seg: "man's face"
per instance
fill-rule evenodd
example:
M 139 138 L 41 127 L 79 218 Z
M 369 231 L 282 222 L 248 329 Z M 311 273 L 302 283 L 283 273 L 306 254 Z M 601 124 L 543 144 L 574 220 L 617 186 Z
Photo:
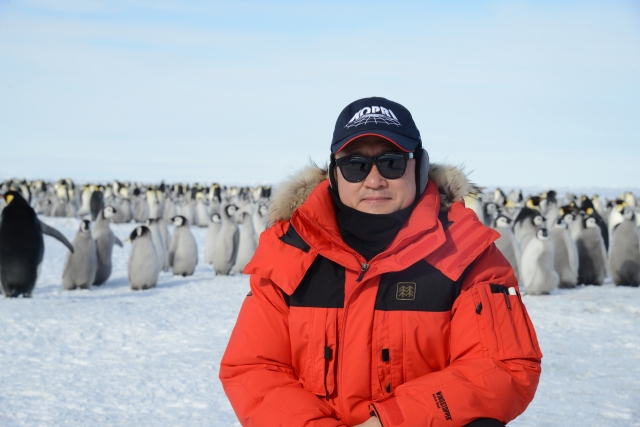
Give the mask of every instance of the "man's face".
M 375 163 L 368 175 L 363 181 L 354 183 L 345 180 L 340 170 L 336 168 L 338 192 L 341 201 L 347 206 L 360 211 L 373 214 L 388 214 L 409 207 L 415 199 L 416 192 L 415 177 L 415 159 L 409 159 L 406 170 L 403 176 L 397 179 L 388 179 L 381 176 Z M 334 157 L 339 158 L 357 153 L 365 156 L 375 156 L 387 152 L 396 152 L 401 151 L 397 146 L 382 138 L 375 136 L 364 136 L 350 143 Z

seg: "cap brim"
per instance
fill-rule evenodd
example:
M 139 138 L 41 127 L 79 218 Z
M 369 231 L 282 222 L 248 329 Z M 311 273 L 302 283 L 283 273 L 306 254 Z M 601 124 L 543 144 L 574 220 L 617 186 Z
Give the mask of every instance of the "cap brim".
M 420 142 L 408 137 L 396 133 L 379 130 L 364 130 L 364 131 L 357 133 L 332 144 L 331 149 L 334 154 L 336 154 L 353 141 L 364 136 L 378 136 L 392 143 L 402 150 L 408 152 L 413 152 L 420 144 Z

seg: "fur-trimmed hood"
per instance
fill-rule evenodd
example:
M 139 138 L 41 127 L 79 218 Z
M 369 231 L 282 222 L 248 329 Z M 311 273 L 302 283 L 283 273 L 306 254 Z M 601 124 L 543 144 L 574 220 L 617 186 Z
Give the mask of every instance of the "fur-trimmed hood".
M 281 220 L 289 220 L 295 210 L 305 202 L 313 190 L 322 182 L 328 178 L 328 167 L 322 168 L 312 163 L 291 176 L 288 180 L 280 184 L 276 190 L 274 198 L 269 211 L 269 219 L 271 223 Z M 440 195 L 441 210 L 448 210 L 455 201 L 461 201 L 467 196 L 477 195 L 480 191 L 478 187 L 469 180 L 465 172 L 459 167 L 443 164 L 431 163 L 429 167 L 429 179 L 434 182 Z

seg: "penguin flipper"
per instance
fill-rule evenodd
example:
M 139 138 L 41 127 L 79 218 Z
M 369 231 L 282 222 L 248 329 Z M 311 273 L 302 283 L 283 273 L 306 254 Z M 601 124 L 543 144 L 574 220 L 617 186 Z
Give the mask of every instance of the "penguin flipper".
M 65 245 L 73 254 L 74 250 L 72 245 L 59 231 L 54 228 L 49 226 L 43 222 L 39 220 L 40 225 L 42 233 L 50 236 L 55 238 Z
M 239 229 L 236 229 L 233 238 L 233 249 L 231 254 L 231 258 L 229 260 L 233 266 L 235 264 L 237 257 L 238 250 L 239 244 Z
M 123 243 L 120 241 L 118 237 L 114 235 L 114 240 L 115 238 L 114 242 L 115 244 L 122 248 L 123 247 Z

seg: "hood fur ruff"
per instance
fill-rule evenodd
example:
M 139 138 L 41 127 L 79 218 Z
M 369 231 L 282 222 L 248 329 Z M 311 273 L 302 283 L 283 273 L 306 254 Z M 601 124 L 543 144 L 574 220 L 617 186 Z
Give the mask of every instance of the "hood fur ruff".
M 269 212 L 270 224 L 280 220 L 289 220 L 296 209 L 303 204 L 317 185 L 328 178 L 328 167 L 321 168 L 312 163 L 296 173 L 290 176 L 288 180 L 280 184 L 275 193 Z M 435 183 L 440 194 L 441 210 L 448 210 L 454 202 L 461 201 L 467 196 L 474 196 L 480 193 L 480 189 L 470 181 L 462 168 L 451 165 L 431 163 L 429 169 L 429 179 Z

